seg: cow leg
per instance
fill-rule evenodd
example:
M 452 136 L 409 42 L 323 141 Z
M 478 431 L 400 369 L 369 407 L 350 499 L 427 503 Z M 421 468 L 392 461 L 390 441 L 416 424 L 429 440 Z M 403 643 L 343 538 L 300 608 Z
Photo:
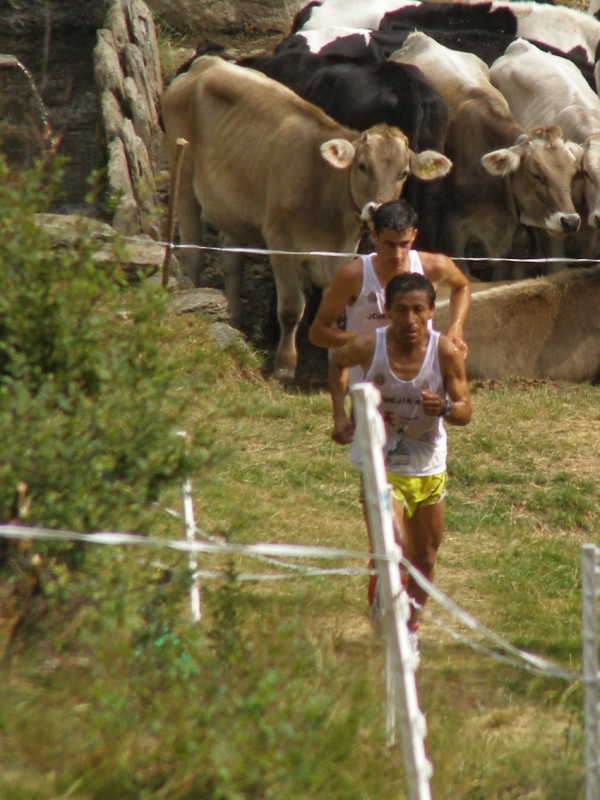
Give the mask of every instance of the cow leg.
M 201 207 L 196 198 L 191 181 L 187 182 L 182 180 L 179 190 L 178 209 L 180 236 L 181 244 L 202 245 Z M 194 249 L 180 250 L 183 270 L 194 286 L 198 286 L 204 265 L 204 258 L 203 251 Z M 182 175 L 186 174 L 185 169 L 186 165 L 184 160 Z
M 239 253 L 222 252 L 222 267 L 224 278 L 224 284 L 225 294 L 228 302 L 230 315 L 230 321 L 233 326 L 237 328 L 241 328 L 242 318 L 242 310 L 241 295 L 244 259 L 244 255 Z M 223 247 L 230 247 L 239 246 L 239 242 L 232 239 L 225 235 L 223 235 Z
M 280 328 L 280 339 L 275 357 L 274 370 L 274 377 L 285 383 L 294 381 L 297 357 L 296 344 L 296 332 L 304 311 L 305 301 L 300 275 L 300 266 L 295 258 L 287 256 L 271 256 L 271 260 L 277 292 L 277 309 Z

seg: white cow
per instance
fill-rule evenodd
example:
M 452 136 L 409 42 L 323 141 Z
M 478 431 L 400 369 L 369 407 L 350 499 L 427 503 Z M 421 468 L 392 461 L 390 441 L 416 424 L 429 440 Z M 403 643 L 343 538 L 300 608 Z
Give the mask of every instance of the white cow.
M 343 25 L 350 27 L 377 30 L 383 16 L 390 11 L 407 6 L 421 5 L 420 0 L 324 0 L 321 4 L 312 8 L 309 19 L 298 29 L 302 32 Z
M 581 168 L 584 177 L 573 183 L 574 198 L 579 207 L 583 206 L 582 218 L 590 229 L 600 229 L 600 99 L 589 86 L 575 65 L 568 60 L 542 51 L 528 41 L 518 39 L 508 47 L 505 54 L 490 67 L 490 80 L 504 95 L 514 116 L 523 127 L 559 125 L 565 139 L 581 144 L 583 149 Z M 596 236 L 589 230 L 582 230 L 587 246 L 594 248 Z M 561 248 L 552 248 L 554 253 L 558 253 Z M 588 250 L 587 255 L 595 255 Z
M 294 35 L 305 40 L 309 50 L 314 53 L 319 53 L 325 46 L 338 39 L 358 35 L 364 38 L 365 48 L 369 43 L 371 38 L 372 30 L 365 28 L 354 28 L 342 26 L 334 26 L 325 28 L 302 30 Z
M 571 183 L 581 159 L 581 146 L 571 142 L 565 143 L 557 126 L 537 127 L 527 131 L 515 119 L 501 93 L 489 82 L 487 65 L 474 55 L 450 50 L 424 34 L 417 32 L 410 35 L 401 49 L 392 55 L 392 59 L 417 66 L 447 104 L 449 120 L 446 141 L 446 152 L 455 164 L 448 181 L 449 191 L 445 209 L 445 225 L 448 250 L 456 257 L 465 256 L 472 243 L 487 256 L 502 257 L 510 253 L 514 235 L 519 224 L 543 229 L 559 236 L 578 231 L 580 220 L 571 198 Z
M 596 47 L 600 41 L 600 22 L 577 10 L 558 5 L 554 6 L 535 2 L 516 2 L 510 3 L 493 1 L 492 9 L 502 7 L 509 8 L 517 19 L 517 36 L 549 45 L 565 54 L 578 47 L 583 47 L 590 61 L 595 62 Z

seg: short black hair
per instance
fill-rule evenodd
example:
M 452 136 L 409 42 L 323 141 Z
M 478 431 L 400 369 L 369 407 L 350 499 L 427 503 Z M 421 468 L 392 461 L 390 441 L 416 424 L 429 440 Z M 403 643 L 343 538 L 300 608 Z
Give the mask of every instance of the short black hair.
M 380 234 L 383 229 L 389 229 L 399 232 L 412 228 L 416 228 L 417 224 L 417 214 L 411 205 L 405 199 L 400 199 L 386 202 L 380 205 L 372 214 L 373 224 L 376 233 Z
M 436 297 L 436 293 L 433 286 L 427 277 L 418 273 L 413 273 L 409 272 L 394 276 L 388 283 L 386 287 L 385 294 L 386 307 L 390 308 L 394 298 L 397 293 L 407 293 L 413 291 L 422 291 L 426 293 L 429 301 L 430 308 L 434 308 Z

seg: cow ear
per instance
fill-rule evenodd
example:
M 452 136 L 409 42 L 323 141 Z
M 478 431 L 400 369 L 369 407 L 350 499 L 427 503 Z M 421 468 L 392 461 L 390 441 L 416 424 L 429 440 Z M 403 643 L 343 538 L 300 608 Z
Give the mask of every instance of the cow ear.
M 409 159 L 410 172 L 417 178 L 425 181 L 432 180 L 443 177 L 448 174 L 452 167 L 452 162 L 447 157 L 436 151 L 430 150 L 419 153 L 415 153 L 410 150 Z
M 577 170 L 581 170 L 582 166 L 583 156 L 583 148 L 578 144 L 574 142 L 570 141 L 566 141 L 565 144 L 567 148 L 571 153 L 575 159 L 576 165 Z
M 355 154 L 355 149 L 351 142 L 344 139 L 332 139 L 321 144 L 320 149 L 323 158 L 334 167 L 338 169 L 345 169 L 349 167 L 353 161 Z
M 519 168 L 521 161 L 521 156 L 515 147 L 501 149 L 488 153 L 481 158 L 481 162 L 483 166 L 492 176 L 503 177 L 515 171 Z

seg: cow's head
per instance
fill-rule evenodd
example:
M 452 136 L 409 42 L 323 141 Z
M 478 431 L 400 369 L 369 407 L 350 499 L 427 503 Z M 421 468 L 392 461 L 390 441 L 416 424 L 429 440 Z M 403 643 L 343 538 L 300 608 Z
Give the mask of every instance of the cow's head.
M 321 146 L 321 153 L 324 159 L 335 168 L 349 170 L 349 187 L 356 209 L 362 209 L 366 202 L 372 201 L 380 203 L 396 199 L 400 196 L 406 180 L 410 174 L 422 180 L 431 180 L 445 176 L 451 168 L 452 164 L 448 158 L 435 151 L 425 151 L 421 153 L 415 153 L 410 150 L 406 136 L 399 129 L 383 125 L 378 125 L 371 128 L 352 141 L 341 138 L 326 141 Z
M 488 153 L 480 159 L 483 166 L 490 174 L 508 178 L 509 201 L 519 223 L 545 229 L 556 236 L 577 232 L 581 219 L 574 206 L 571 194 L 571 182 L 581 164 L 582 148 L 573 142 L 564 142 L 560 128 L 552 126 L 548 128 L 536 128 L 521 136 L 513 146 Z
M 587 216 L 587 222 L 590 227 L 600 228 L 600 130 L 588 138 L 582 146 L 583 152 L 581 163 L 581 168 L 583 179 L 583 192 L 585 203 L 585 212 Z

